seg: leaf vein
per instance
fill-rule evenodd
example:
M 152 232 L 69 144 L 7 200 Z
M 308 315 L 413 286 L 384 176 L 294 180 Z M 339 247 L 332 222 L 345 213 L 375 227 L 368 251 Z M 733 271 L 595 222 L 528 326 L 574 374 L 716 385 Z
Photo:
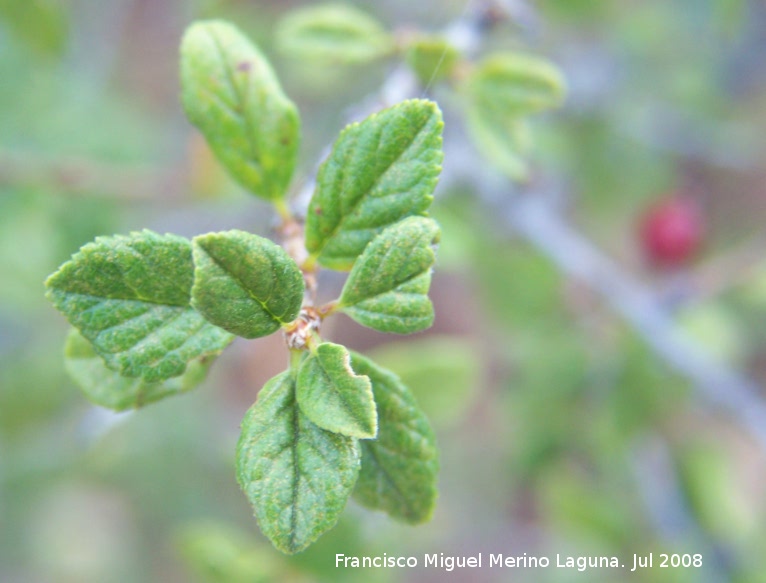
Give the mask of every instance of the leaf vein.
M 373 181 L 369 188 L 358 196 L 352 203 L 348 211 L 343 213 L 338 222 L 324 238 L 321 244 L 314 255 L 320 255 L 330 240 L 341 230 L 345 230 L 343 227 L 346 220 L 354 213 L 365 197 L 370 195 L 379 184 L 383 177 L 388 173 L 392 166 L 404 156 L 418 139 L 422 130 L 430 121 L 430 116 L 428 116 L 412 135 L 408 136 L 406 146 L 391 160 L 387 164 Z M 378 144 L 376 151 L 380 149 L 381 132 L 378 132 Z M 343 165 L 344 168 L 349 165 Z
M 228 270 L 226 266 L 222 263 L 213 255 L 205 250 L 207 255 L 215 265 L 216 265 L 242 289 L 250 298 L 259 303 L 265 312 L 281 325 L 285 323 L 283 319 L 272 311 L 266 302 L 273 296 L 274 287 L 272 284 L 269 294 L 265 300 L 262 300 L 252 293 L 245 283 Z M 274 264 L 270 261 L 268 261 L 273 272 Z
M 415 514 L 415 510 L 412 505 L 412 503 L 406 495 L 403 489 L 398 484 L 388 470 L 385 465 L 380 459 L 376 450 L 376 444 L 369 444 L 367 449 L 375 465 L 379 470 L 384 480 L 388 482 L 393 489 L 395 494 L 399 498 L 406 510 L 406 514 L 411 515 Z
M 249 161 L 253 164 L 255 168 L 260 170 L 261 166 L 258 160 L 258 146 L 256 138 L 256 134 L 245 111 L 247 104 L 247 97 L 249 94 L 249 83 L 246 90 L 243 94 L 232 74 L 231 70 L 226 61 L 224 50 L 220 40 L 213 31 L 209 31 L 217 50 L 217 55 L 224 71 L 226 80 L 230 91 L 241 104 L 242 110 L 240 111 L 236 105 L 230 109 L 241 122 L 244 127 L 244 135 L 249 147 L 250 153 Z

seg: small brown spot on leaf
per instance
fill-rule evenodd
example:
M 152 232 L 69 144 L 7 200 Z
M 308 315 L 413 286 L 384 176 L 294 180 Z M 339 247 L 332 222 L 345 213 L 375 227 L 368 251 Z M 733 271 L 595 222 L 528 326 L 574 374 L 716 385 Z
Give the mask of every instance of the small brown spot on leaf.
M 322 209 L 320 206 L 316 206 L 314 209 L 314 213 L 317 215 L 321 215 L 322 213 Z
M 250 71 L 252 67 L 252 63 L 248 61 L 241 61 L 237 66 L 237 70 L 241 72 L 246 73 L 250 72 Z

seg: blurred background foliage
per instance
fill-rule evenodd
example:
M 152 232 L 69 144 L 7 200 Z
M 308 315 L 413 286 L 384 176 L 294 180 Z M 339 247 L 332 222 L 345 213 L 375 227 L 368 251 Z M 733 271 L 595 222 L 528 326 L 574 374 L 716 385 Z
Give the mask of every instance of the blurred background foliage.
M 285 559 L 260 536 L 232 472 L 239 421 L 265 380 L 281 369 L 285 355 L 279 338 L 234 343 L 195 392 L 121 416 L 91 407 L 64 373 L 61 353 L 67 325 L 43 297 L 43 279 L 80 246 L 98 235 L 147 228 L 187 235 L 237 227 L 265 234 L 274 226 L 268 206 L 243 194 L 222 172 L 182 114 L 178 101 L 177 46 L 185 25 L 199 17 L 229 18 L 259 42 L 272 60 L 304 119 L 302 174 L 310 174 L 323 149 L 342 127 L 348 108 L 376 89 L 395 61 L 320 68 L 284 58 L 273 49 L 275 23 L 299 1 L 231 0 L 0 0 L 0 551 L 0 579 L 4 582 L 181 582 L 358 581 L 361 573 L 334 568 L 334 555 L 494 554 L 564 554 L 703 553 L 703 569 L 654 569 L 632 575 L 631 581 L 766 581 L 766 455 L 736 423 L 699 402 L 693 390 L 591 291 L 563 275 L 535 249 L 496 226 L 470 190 L 441 188 L 433 212 L 444 228 L 440 262 L 432 289 L 438 322 L 429 333 L 393 340 L 338 320 L 327 335 L 369 353 L 403 377 L 434 421 L 442 452 L 441 497 L 432 523 L 412 529 L 350 504 L 339 525 L 305 553 Z M 682 326 L 714 357 L 766 384 L 766 277 L 764 220 L 766 207 L 766 5 L 756 0 L 542 0 L 512 3 L 511 20 L 486 33 L 489 48 L 522 48 L 550 59 L 564 70 L 570 90 L 564 108 L 535 122 L 534 168 L 566 186 L 562 207 L 573 225 L 626 268 L 651 285 Z M 652 202 L 678 191 L 697 200 L 707 223 L 703 250 L 691 265 L 675 270 L 655 270 L 644 260 L 637 233 L 641 215 Z M 393 30 L 438 30 L 465 11 L 466 0 L 367 2 L 353 2 Z M 455 581 L 620 582 L 622 571 L 486 570 L 453 572 Z M 365 570 L 368 581 L 443 581 L 443 570 Z M 327 273 L 323 286 L 340 289 L 338 279 Z M 456 117 L 446 96 L 447 125 Z

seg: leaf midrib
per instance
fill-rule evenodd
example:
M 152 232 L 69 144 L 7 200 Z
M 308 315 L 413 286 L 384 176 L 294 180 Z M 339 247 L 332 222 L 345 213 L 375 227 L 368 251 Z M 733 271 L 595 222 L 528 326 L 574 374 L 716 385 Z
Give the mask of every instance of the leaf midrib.
M 360 423 L 348 399 L 343 394 L 351 392 L 342 389 L 330 374 L 318 354 L 317 357 L 317 363 L 320 367 L 324 376 L 327 380 L 332 392 L 336 394 L 340 402 L 342 408 L 348 417 L 353 422 L 357 429 L 367 432 L 366 428 Z M 351 378 L 351 383 L 355 384 L 355 380 L 361 376 L 354 374 Z M 351 393 L 356 389 L 353 385 Z
M 409 140 L 407 144 L 393 160 L 381 171 L 367 190 L 357 197 L 350 209 L 342 215 L 335 227 L 326 235 L 325 235 L 319 248 L 310 255 L 316 258 L 320 256 L 330 240 L 334 238 L 341 229 L 344 223 L 356 210 L 362 202 L 378 185 L 382 178 L 391 168 L 398 161 L 408 152 L 423 130 L 429 123 L 433 117 L 430 113 L 425 119 L 424 123 L 417 129 Z M 354 144 L 359 138 L 358 133 L 354 138 Z M 376 152 L 380 149 L 377 147 Z M 329 159 L 326 163 L 330 163 Z M 359 128 L 361 125 L 354 129 Z
M 352 307 L 364 302 L 374 299 L 389 293 L 399 293 L 405 295 L 428 295 L 426 294 L 415 294 L 412 292 L 397 292 L 398 289 L 415 279 L 421 276 L 432 267 L 435 260 L 430 262 L 424 269 L 405 278 L 400 281 L 398 279 L 403 269 L 408 266 L 414 249 L 420 245 L 421 237 L 417 237 L 407 248 L 407 259 L 399 264 L 398 268 L 391 278 L 396 283 L 387 289 L 377 290 L 370 294 L 354 300 L 352 304 L 341 301 L 339 308 L 348 307 Z M 393 241 L 385 250 L 382 257 L 377 263 L 378 264 L 375 273 L 377 273 L 396 247 L 396 241 Z
M 250 150 L 248 159 L 259 172 L 263 171 L 258 154 L 259 149 L 255 135 L 256 134 L 245 111 L 247 100 L 248 90 L 243 94 L 236 82 L 228 65 L 222 43 L 213 30 L 208 30 L 215 46 L 218 59 L 221 63 L 227 83 L 231 92 L 239 103 L 232 106 L 229 105 L 231 112 L 235 114 L 241 121 L 244 128 L 244 133 Z M 241 111 L 237 108 L 239 104 Z
M 280 316 L 278 316 L 268 307 L 267 302 L 273 297 L 274 285 L 267 298 L 262 300 L 253 294 L 243 280 L 236 276 L 222 263 L 200 244 L 200 247 L 215 265 L 221 269 L 226 275 L 252 299 L 260 305 L 266 313 L 280 325 L 285 325 L 287 322 Z M 269 265 L 273 273 L 273 262 L 269 259 Z
M 291 451 L 293 468 L 291 506 L 290 527 L 289 546 L 291 550 L 295 549 L 297 523 L 297 513 L 299 497 L 300 471 L 300 463 L 298 453 L 298 446 L 300 442 L 300 412 L 295 392 L 295 384 L 293 381 L 290 388 L 292 400 L 293 441 Z

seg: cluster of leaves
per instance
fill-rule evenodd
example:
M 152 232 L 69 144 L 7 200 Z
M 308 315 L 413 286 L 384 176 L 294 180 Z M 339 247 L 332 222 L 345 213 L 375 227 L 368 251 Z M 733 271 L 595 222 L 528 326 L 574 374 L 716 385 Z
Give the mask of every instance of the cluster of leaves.
M 475 147 L 496 167 L 515 180 L 526 180 L 529 171 L 526 159 L 531 145 L 529 117 L 560 105 L 565 93 L 563 76 L 554 65 L 540 57 L 516 51 L 496 51 L 473 61 L 443 35 L 422 32 L 395 34 L 390 32 L 364 12 L 347 5 L 327 4 L 295 10 L 284 18 L 277 30 L 277 44 L 285 54 L 300 61 L 329 65 L 357 65 L 395 56 L 403 58 L 423 85 L 427 87 L 439 82 L 454 90 L 462 100 L 465 123 Z
M 441 114 L 434 102 L 410 99 L 344 129 L 321 168 L 305 222 L 305 250 L 293 256 L 269 239 L 237 230 L 200 235 L 191 239 L 148 231 L 100 238 L 86 245 L 47 279 L 48 297 L 73 326 L 65 350 L 67 370 L 93 402 L 118 410 L 133 408 L 197 386 L 215 357 L 237 336 L 252 339 L 283 331 L 290 352 L 289 369 L 268 381 L 244 419 L 237 449 L 237 479 L 253 506 L 263 532 L 284 553 L 300 552 L 335 524 L 351 494 L 362 504 L 413 524 L 429 519 L 435 505 L 438 456 L 433 431 L 410 392 L 396 376 L 363 356 L 319 337 L 321 320 L 340 311 L 361 324 L 382 332 L 409 333 L 429 328 L 435 315 L 428 294 L 440 227 L 426 216 L 441 167 Z M 300 141 L 300 118 L 264 56 L 233 25 L 215 21 L 192 24 L 181 43 L 182 100 L 190 120 L 201 130 L 220 162 L 245 189 L 273 203 L 283 220 L 284 231 L 303 233 L 303 224 L 292 215 L 287 199 Z M 315 307 L 315 272 L 321 267 L 350 272 L 338 300 Z

